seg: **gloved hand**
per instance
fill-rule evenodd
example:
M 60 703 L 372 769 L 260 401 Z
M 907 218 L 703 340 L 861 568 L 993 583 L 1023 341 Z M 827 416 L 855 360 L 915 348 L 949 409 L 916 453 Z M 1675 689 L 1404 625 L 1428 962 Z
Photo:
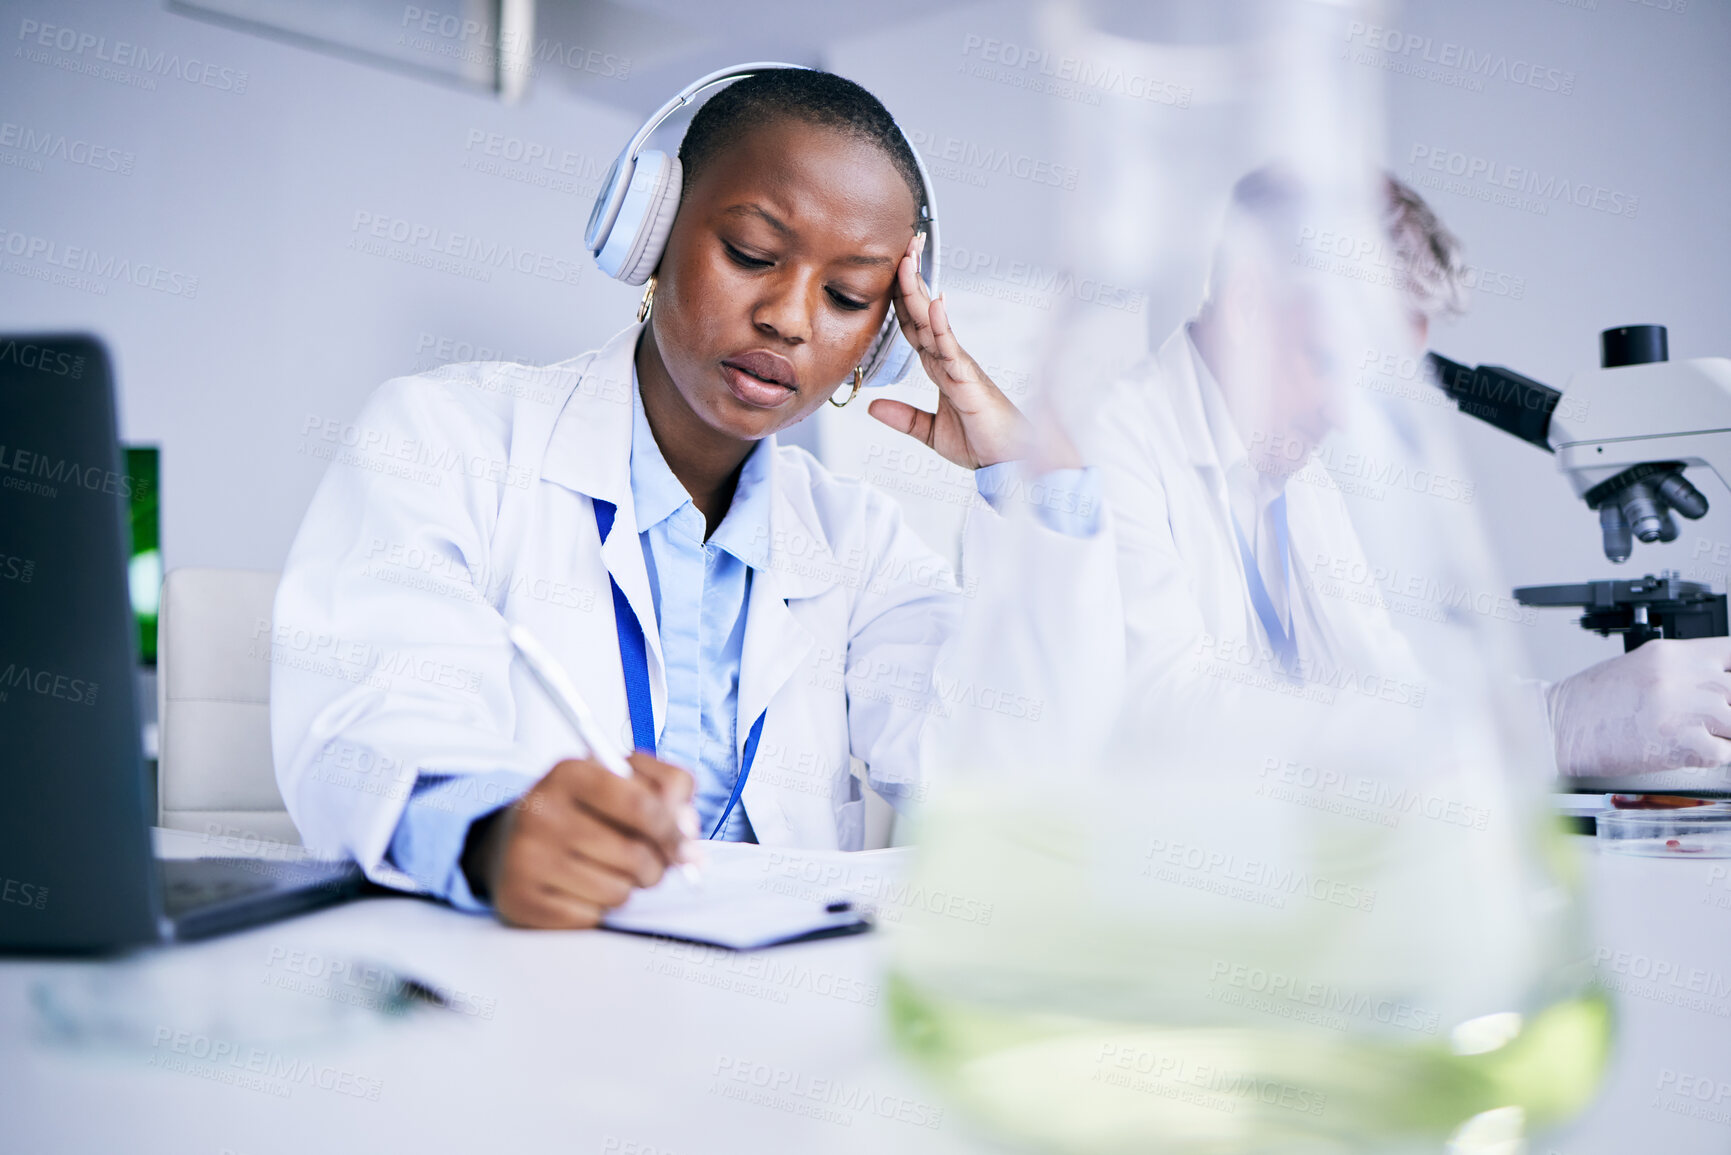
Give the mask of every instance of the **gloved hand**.
M 1603 776 L 1687 767 L 1718 766 L 1731 760 L 1731 639 L 1718 637 L 1682 640 L 1655 639 L 1629 653 L 1607 660 L 1548 687 L 1546 695 L 1559 772 L 1565 776 Z

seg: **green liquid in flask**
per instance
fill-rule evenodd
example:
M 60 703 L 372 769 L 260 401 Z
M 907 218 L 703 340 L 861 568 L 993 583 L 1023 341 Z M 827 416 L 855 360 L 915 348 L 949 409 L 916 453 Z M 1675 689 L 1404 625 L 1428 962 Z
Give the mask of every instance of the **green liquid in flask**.
M 1412 831 L 1295 840 L 1325 877 L 1388 887 L 1377 898 L 1391 931 L 1362 941 L 1363 951 L 1329 954 L 1327 948 L 1375 926 L 1364 911 L 1289 894 L 1268 919 L 1237 898 L 1219 898 L 1215 908 L 1184 907 L 1194 889 L 1139 876 L 1133 864 L 1099 865 L 1103 845 L 1131 840 L 1073 818 L 1089 811 L 1085 798 L 1035 811 L 988 793 L 953 794 L 929 809 L 916 883 L 923 895 L 969 895 L 977 903 L 916 911 L 898 928 L 887 1003 L 896 1044 L 968 1115 L 1022 1149 L 1103 1155 L 1144 1151 L 1184 1155 L 1439 1152 L 1521 1155 L 1531 1134 L 1572 1117 L 1590 1101 L 1607 1061 L 1612 1034 L 1612 1005 L 1575 965 L 1572 931 L 1541 931 L 1505 906 L 1497 934 L 1481 934 L 1497 900 L 1513 894 L 1513 859 L 1479 875 L 1471 904 L 1445 909 L 1435 887 L 1463 890 L 1473 861 L 1490 853 L 1494 831 L 1420 847 Z M 1250 1000 L 1213 979 L 1225 959 L 1260 959 L 1320 979 L 1342 956 L 1362 964 L 1333 990 L 1368 991 L 1380 977 L 1414 991 L 1412 1007 L 1477 1005 L 1498 1013 L 1437 1013 L 1418 1027 L 1359 1009 L 1335 1015 L 1300 998 Z M 1448 1002 L 1454 974 L 1530 974 L 1528 981 L 1466 987 L 1503 993 Z M 1402 927 L 1424 928 L 1459 946 L 1439 966 L 1427 941 L 1400 954 Z M 1394 868 L 1402 855 L 1421 855 L 1404 883 Z M 1534 871 L 1555 876 L 1541 846 Z M 1424 979 L 1443 984 L 1431 1002 Z
M 1488 1054 L 1459 1055 L 1445 1039 L 1414 1045 L 1276 1029 L 1208 1028 L 1101 1022 L 940 998 L 899 975 L 891 980 L 889 1005 L 895 1039 L 968 1113 L 1002 1135 L 1045 1150 L 1088 1153 L 1167 1152 L 1176 1155 L 1437 1151 L 1453 1136 L 1452 1151 L 1504 1155 L 1521 1151 L 1524 1134 L 1573 1115 L 1589 1100 L 1605 1063 L 1610 1037 L 1610 1006 L 1596 993 L 1554 1004 L 1527 1020 L 1517 1036 Z

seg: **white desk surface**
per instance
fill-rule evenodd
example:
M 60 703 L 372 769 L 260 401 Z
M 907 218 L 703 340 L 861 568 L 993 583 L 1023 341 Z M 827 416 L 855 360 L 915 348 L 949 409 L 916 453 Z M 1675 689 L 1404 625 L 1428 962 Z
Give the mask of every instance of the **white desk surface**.
M 739 955 L 608 933 L 524 934 L 414 898 L 377 898 L 121 963 L 0 960 L 0 1151 L 273 1154 L 557 1151 L 563 1155 L 692 1155 L 728 1152 L 1000 1152 L 894 1054 L 886 1032 L 881 933 Z M 1571 1127 L 1533 1142 L 1532 1155 L 1731 1152 L 1731 882 L 1724 861 L 1660 861 L 1595 854 L 1587 844 L 1600 975 L 1620 988 L 1620 1040 L 1599 1101 Z M 74 1000 L 94 983 L 155 983 L 117 1039 L 71 1043 L 46 1037 L 32 999 Z M 370 959 L 450 990 L 456 1010 L 424 1008 L 391 1020 L 340 1001 L 373 998 L 365 971 L 334 980 L 322 970 L 334 959 Z M 847 855 L 772 855 L 757 848 L 774 878 L 814 877 Z M 902 868 L 895 851 L 853 857 L 854 875 Z M 212 853 L 202 838 L 164 838 L 168 853 Z M 768 1094 L 753 1081 L 775 1081 L 800 1093 Z M 233 1050 L 214 1062 L 193 1052 L 224 1045 Z M 277 1016 L 258 1013 L 261 989 Z M 308 1036 L 305 1022 L 330 1021 Z

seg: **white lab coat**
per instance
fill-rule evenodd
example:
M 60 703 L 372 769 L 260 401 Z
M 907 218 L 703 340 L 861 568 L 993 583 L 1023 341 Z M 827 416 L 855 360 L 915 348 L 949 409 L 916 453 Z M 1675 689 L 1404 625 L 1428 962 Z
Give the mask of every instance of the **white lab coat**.
M 1233 717 L 1245 703 L 1245 686 L 1279 684 L 1250 594 L 1231 518 L 1225 469 L 1209 432 L 1188 327 L 1180 327 L 1156 353 L 1106 389 L 1083 440 L 1085 458 L 1105 471 L 1107 505 L 1113 510 L 1122 585 L 1129 684 L 1141 707 L 1192 720 L 1203 729 L 1224 724 L 1221 713 L 1197 714 L 1198 707 L 1217 707 Z M 1308 468 L 1286 484 L 1296 642 L 1305 683 L 1401 705 L 1425 693 L 1411 651 L 1379 605 L 1345 605 L 1320 593 L 1313 578 L 1320 558 L 1350 567 L 1364 565 L 1362 549 L 1340 494 L 1325 472 Z
M 1411 645 L 1428 677 L 1441 680 L 1480 714 L 1500 714 L 1505 741 L 1536 779 L 1550 781 L 1556 772 L 1544 682 L 1528 676 L 1521 632 L 1536 626 L 1541 611 L 1518 604 L 1487 537 L 1480 509 L 1493 496 L 1479 486 L 1459 448 L 1456 430 L 1469 419 L 1435 386 L 1418 374 L 1407 380 L 1375 373 L 1366 378 L 1341 437 L 1357 460 L 1342 451 L 1332 454 L 1334 464 L 1348 477 L 1363 473 L 1367 482 L 1343 488 L 1342 498 L 1371 565 L 1361 574 L 1332 575 L 1313 565 L 1312 580 L 1351 593 L 1377 589 L 1395 627 Z
M 469 363 L 387 383 L 372 396 L 354 425 L 335 428 L 334 455 L 289 556 L 274 607 L 272 696 L 273 749 L 282 798 L 308 846 L 349 854 L 380 882 L 413 887 L 383 859 L 417 774 L 470 774 L 509 769 L 535 779 L 575 749 L 566 726 L 512 656 L 506 624 L 525 624 L 567 668 L 599 719 L 630 746 L 630 726 L 609 583 L 616 580 L 645 627 L 657 733 L 666 717 L 666 687 L 653 605 L 630 489 L 632 359 L 640 327 L 633 326 L 596 352 L 545 368 Z M 742 802 L 759 842 L 773 846 L 856 849 L 862 844 L 864 802 L 850 759 L 861 760 L 869 783 L 891 796 L 919 795 L 921 734 L 928 719 L 952 712 L 934 702 L 933 671 L 965 603 L 947 566 L 906 527 L 893 500 L 863 483 L 835 478 L 803 450 L 774 445 L 768 560 L 751 581 L 738 698 L 740 719 L 768 715 Z M 1053 607 L 1059 615 L 1116 600 L 1110 538 L 1070 539 L 1050 535 L 1059 566 L 1074 562 L 1075 585 L 1104 591 Z M 594 518 L 593 498 L 614 503 L 617 520 L 603 547 Z M 976 508 L 969 533 L 1000 519 Z

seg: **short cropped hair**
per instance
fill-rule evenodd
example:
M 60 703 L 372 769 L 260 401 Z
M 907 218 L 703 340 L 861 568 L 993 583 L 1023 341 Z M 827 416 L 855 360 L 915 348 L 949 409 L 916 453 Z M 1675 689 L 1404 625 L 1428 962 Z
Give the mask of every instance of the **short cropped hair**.
M 1429 319 L 1460 314 L 1465 308 L 1464 264 L 1460 242 L 1442 224 L 1434 211 L 1415 190 L 1386 171 L 1380 176 L 1382 242 L 1387 244 L 1386 264 L 1410 305 Z M 1210 297 L 1229 278 L 1231 265 L 1251 253 L 1260 253 L 1261 258 L 1279 260 L 1300 240 L 1315 202 L 1304 182 L 1288 167 L 1275 163 L 1250 172 L 1234 184 L 1229 203 L 1226 230 L 1215 257 L 1208 290 Z
M 835 130 L 877 147 L 891 162 L 908 187 L 922 218 L 929 212 L 916 158 L 903 134 L 884 105 L 861 85 L 832 73 L 805 69 L 776 69 L 750 75 L 725 86 L 699 108 L 690 123 L 679 150 L 684 189 L 689 189 L 711 160 L 754 130 L 783 117 Z

